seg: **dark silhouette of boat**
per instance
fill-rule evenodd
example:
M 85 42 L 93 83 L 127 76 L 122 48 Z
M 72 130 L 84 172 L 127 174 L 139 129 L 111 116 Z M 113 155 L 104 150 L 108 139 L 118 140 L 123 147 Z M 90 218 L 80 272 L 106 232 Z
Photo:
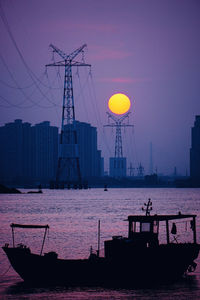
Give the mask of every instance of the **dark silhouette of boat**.
M 107 186 L 107 184 L 105 184 L 104 187 L 104 191 L 108 191 Z
M 91 251 L 88 259 L 60 259 L 55 251 L 42 254 L 46 235 L 49 225 L 29 225 L 11 224 L 13 241 L 13 245 L 11 248 L 7 243 L 3 248 L 13 268 L 21 277 L 26 282 L 43 285 L 54 285 L 58 284 L 70 286 L 71 285 L 110 285 L 121 286 L 126 285 L 130 286 L 141 285 L 156 285 L 160 283 L 170 283 L 180 279 L 183 275 L 194 271 L 196 266 L 195 260 L 198 256 L 200 246 L 197 242 L 196 237 L 196 215 L 179 213 L 175 215 L 150 215 L 151 203 L 150 198 L 145 209 L 146 215 L 132 215 L 128 216 L 128 237 L 117 236 L 113 236 L 111 240 L 104 241 L 104 249 L 105 253 L 104 257 L 99 257 L 100 231 L 100 223 L 99 221 L 98 249 L 96 254 Z M 14 230 L 15 227 L 24 228 L 44 228 L 45 231 L 40 254 L 33 254 L 30 249 L 21 244 L 15 247 Z M 182 221 L 190 221 L 190 229 L 193 241 L 189 243 L 178 242 L 176 223 Z M 166 243 L 160 243 L 159 238 L 159 225 L 164 222 L 166 230 Z
M 38 191 L 29 191 L 26 193 L 31 194 L 38 194 L 39 192 L 39 194 L 43 193 L 42 190 L 42 188 L 40 184 L 38 187 Z
M 44 193 L 40 190 L 36 191 L 29 191 L 26 193 L 31 194 L 39 194 Z

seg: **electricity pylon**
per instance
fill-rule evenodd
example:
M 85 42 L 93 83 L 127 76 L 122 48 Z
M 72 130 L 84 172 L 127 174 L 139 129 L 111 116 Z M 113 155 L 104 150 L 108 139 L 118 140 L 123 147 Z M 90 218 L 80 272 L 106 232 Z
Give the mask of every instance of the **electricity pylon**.
M 149 168 L 149 175 L 152 175 L 153 173 L 153 155 L 152 142 L 150 142 L 150 153 Z
M 119 118 L 116 117 L 107 112 L 108 118 L 108 122 L 109 124 L 103 126 L 106 127 L 114 127 L 116 128 L 115 145 L 115 154 L 113 162 L 113 166 L 112 168 L 110 164 L 110 175 L 113 171 L 113 174 L 110 176 L 118 177 L 122 177 L 126 172 L 125 168 L 126 168 L 124 163 L 123 162 L 124 158 L 123 157 L 123 150 L 122 141 L 121 128 L 129 127 L 133 127 L 134 126 L 127 123 L 125 123 L 125 121 L 128 117 L 130 113 L 130 112 L 126 114 Z M 109 123 L 110 119 L 111 119 L 115 122 Z M 111 158 L 110 158 L 111 160 L 113 159 Z
M 137 169 L 138 173 L 137 176 L 140 177 L 144 177 L 144 168 L 141 163 L 141 161 Z
M 115 158 L 118 158 L 123 157 L 123 148 L 122 143 L 121 128 L 129 127 L 133 127 L 134 126 L 123 122 L 127 119 L 130 113 L 131 112 L 129 112 L 120 118 L 118 118 L 112 115 L 108 112 L 107 111 L 108 119 L 108 124 L 103 126 L 106 127 L 114 127 L 116 128 L 115 145 Z M 113 123 L 109 123 L 110 118 L 111 119 L 115 122 Z
M 130 173 L 129 176 L 132 177 L 134 176 L 134 169 L 135 169 L 132 165 L 132 163 L 131 162 L 129 168 L 128 168 Z
M 84 53 L 85 44 L 68 55 L 53 45 L 51 43 L 50 46 L 53 50 L 53 52 L 57 53 L 63 60 L 49 64 L 45 67 L 64 67 L 65 70 L 64 75 L 64 90 L 63 95 L 62 118 L 61 126 L 60 143 L 58 161 L 56 177 L 56 183 L 81 183 L 81 177 L 79 157 L 77 139 L 77 135 L 75 115 L 75 111 L 73 91 L 72 71 L 72 67 L 77 66 L 75 67 L 86 66 L 91 67 L 91 65 L 84 62 L 84 58 L 82 62 L 73 61 L 78 54 Z

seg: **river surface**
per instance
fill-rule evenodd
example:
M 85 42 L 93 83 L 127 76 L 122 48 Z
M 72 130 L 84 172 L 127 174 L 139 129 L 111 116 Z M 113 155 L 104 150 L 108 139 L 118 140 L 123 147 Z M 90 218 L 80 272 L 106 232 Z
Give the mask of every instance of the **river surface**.
M 128 228 L 126 220 L 128 215 L 135 214 L 143 214 L 141 207 L 150 197 L 154 206 L 151 214 L 175 214 L 179 212 L 197 214 L 197 242 L 200 243 L 200 189 L 190 189 L 158 188 L 154 189 L 135 188 L 131 189 L 109 189 L 105 191 L 101 189 L 75 190 L 44 190 L 42 194 L 26 194 L 27 190 L 21 190 L 25 194 L 7 195 L 0 195 L 0 247 L 7 243 L 12 244 L 10 223 L 31 224 L 49 224 L 50 228 L 44 247 L 44 252 L 57 251 L 59 258 L 88 258 L 91 245 L 95 251 L 97 248 L 98 219 L 101 221 L 100 255 L 104 256 L 104 240 L 109 239 L 115 235 L 127 236 Z M 200 255 L 198 258 L 196 271 L 189 276 L 172 285 L 165 285 L 152 288 L 124 289 L 117 288 L 113 289 L 99 287 L 69 288 L 57 287 L 45 288 L 27 287 L 21 279 L 10 266 L 7 258 L 2 249 L 0 249 L 0 299 L 123 299 L 200 299 Z M 40 252 L 44 232 L 43 229 L 23 229 L 15 228 L 15 243 L 23 243 L 30 247 L 32 252 Z M 190 224 L 183 221 L 177 224 L 178 233 L 177 237 L 178 241 L 187 241 L 191 240 Z M 166 240 L 164 226 L 160 226 L 160 240 Z

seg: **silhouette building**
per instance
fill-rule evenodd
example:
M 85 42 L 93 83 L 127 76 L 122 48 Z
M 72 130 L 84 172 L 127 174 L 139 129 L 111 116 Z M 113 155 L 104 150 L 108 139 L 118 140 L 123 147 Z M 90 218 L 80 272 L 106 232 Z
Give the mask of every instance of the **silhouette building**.
M 24 185 L 29 184 L 39 185 L 40 183 L 48 185 L 50 181 L 54 180 L 56 176 L 58 157 L 58 127 L 50 126 L 50 122 L 46 121 L 32 126 L 30 123 L 22 122 L 22 120 L 15 120 L 14 122 L 5 124 L 4 126 L 0 127 L 0 182 L 6 184 Z M 75 121 L 74 124 L 65 125 L 65 130 L 71 130 L 70 126 L 76 126 L 77 136 L 77 143 L 80 162 L 80 169 L 83 180 L 87 180 L 101 177 L 104 172 L 103 164 L 104 162 L 101 156 L 101 151 L 97 149 L 97 129 L 86 123 Z
M 110 157 L 109 162 L 109 164 L 110 176 L 116 178 L 121 178 L 126 177 L 126 157 Z
M 190 175 L 193 180 L 200 180 L 200 115 L 196 116 L 193 128 L 192 126 L 191 146 L 190 153 Z
M 96 127 L 91 126 L 89 123 L 74 121 L 74 123 L 65 125 L 65 131 L 69 131 L 73 132 L 74 127 L 75 127 L 77 135 L 77 142 L 79 158 L 81 178 L 84 180 L 88 180 L 101 177 L 104 171 L 103 168 L 103 160 L 101 156 L 101 152 L 97 147 L 97 131 Z
M 50 125 L 50 121 L 44 121 L 44 122 L 37 124 L 31 128 L 32 130 L 32 140 L 34 152 L 33 155 L 33 160 L 34 164 L 32 166 L 33 176 L 35 181 L 49 183 L 49 180 L 52 180 L 55 176 L 57 166 L 58 152 L 58 128 Z
M 47 183 L 55 177 L 58 155 L 58 127 L 50 126 L 50 122 L 45 121 L 32 127 L 30 123 L 23 123 L 22 120 L 16 120 L 12 123 L 8 123 L 4 126 L 0 127 L 0 141 L 1 145 L 0 150 L 0 182 L 7 184 L 34 184 Z

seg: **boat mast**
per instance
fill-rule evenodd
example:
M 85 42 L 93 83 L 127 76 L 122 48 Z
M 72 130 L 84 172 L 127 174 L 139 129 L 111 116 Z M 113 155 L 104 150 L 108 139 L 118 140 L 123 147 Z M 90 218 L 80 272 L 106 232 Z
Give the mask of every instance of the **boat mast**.
M 193 239 L 195 245 L 197 243 L 196 238 L 196 216 L 193 216 L 193 220 L 191 222 L 191 228 L 193 231 Z
M 12 238 L 13 244 L 13 248 L 15 248 L 14 235 L 14 228 L 12 226 Z
M 100 249 L 100 220 L 98 220 L 98 244 L 97 257 L 99 257 Z
M 48 230 L 48 226 L 47 228 L 46 226 L 45 231 L 43 239 L 42 246 L 40 253 L 40 257 L 42 254 L 44 245 L 47 231 Z
M 146 212 L 146 216 L 150 216 L 150 212 L 152 209 L 152 203 L 150 198 L 149 197 L 147 205 L 146 203 L 143 204 L 147 207 L 146 208 L 142 207 L 142 210 Z

